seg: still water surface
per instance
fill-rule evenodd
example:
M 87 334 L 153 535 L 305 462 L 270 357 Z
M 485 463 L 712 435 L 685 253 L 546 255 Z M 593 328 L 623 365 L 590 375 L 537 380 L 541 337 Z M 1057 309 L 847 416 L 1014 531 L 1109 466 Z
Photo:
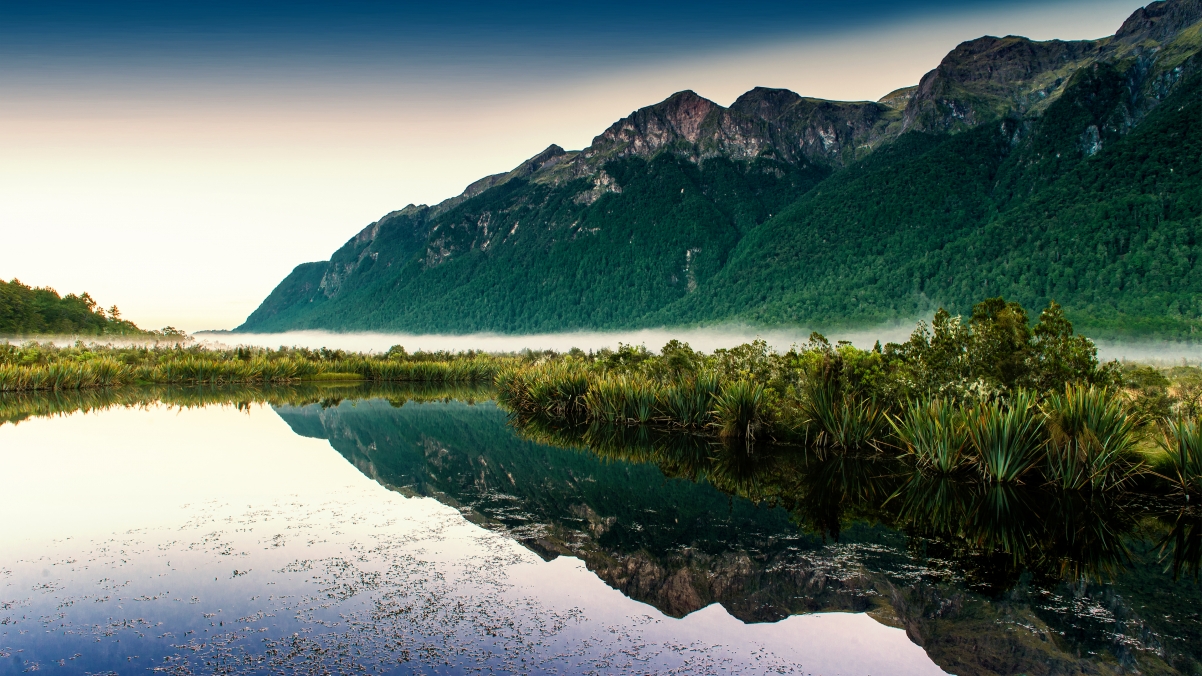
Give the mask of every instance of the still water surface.
M 1184 672 L 1198 665 L 1201 594 L 1191 575 L 1173 576 L 1158 544 L 1175 524 L 1153 519 L 1154 509 L 1108 526 L 1125 553 L 1097 552 L 1068 578 L 1051 579 L 1030 550 L 1004 562 L 920 537 L 880 511 L 901 482 L 871 460 L 810 463 L 775 451 L 727 452 L 692 439 L 658 443 L 637 432 L 599 440 L 571 430 L 519 430 L 483 393 L 441 399 L 395 391 L 284 398 L 235 392 L 221 405 L 222 396 L 185 397 L 190 408 L 157 403 L 163 393 L 110 402 L 84 414 L 72 405 L 20 402 L 30 410 L 66 410 L 60 417 L 30 417 L 0 430 L 0 673 L 481 673 L 754 673 L 859 674 Z M 807 500 L 787 500 L 781 477 L 808 483 Z M 1071 551 L 1058 559 L 1079 565 L 1087 558 Z

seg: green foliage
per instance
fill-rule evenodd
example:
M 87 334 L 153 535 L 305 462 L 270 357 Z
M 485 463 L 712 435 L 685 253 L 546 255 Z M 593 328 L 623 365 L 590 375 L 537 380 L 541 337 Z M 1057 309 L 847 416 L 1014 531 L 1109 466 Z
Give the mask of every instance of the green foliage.
M 1195 498 L 1202 494 L 1202 426 L 1197 419 L 1178 419 L 1165 420 L 1162 437 L 1158 440 L 1162 448 L 1168 452 L 1170 466 L 1178 487 L 1188 496 Z
M 715 404 L 715 399 L 720 393 L 720 381 L 714 374 L 702 372 L 690 377 L 683 377 L 663 390 L 660 396 L 660 406 L 664 416 L 674 423 L 684 427 L 704 427 L 713 420 Z M 671 363 L 673 354 L 665 349 L 664 360 Z
M 131 336 L 152 335 L 126 320 L 122 320 L 116 305 L 112 306 L 107 317 L 105 312 L 87 292 L 80 295 L 70 294 L 62 297 L 52 288 L 32 288 L 14 279 L 9 282 L 0 281 L 0 335 L 72 334 L 77 335 L 126 335 Z M 182 332 L 168 327 L 171 336 L 182 336 Z
M 866 447 L 879 438 L 888 425 L 888 419 L 883 408 L 874 401 L 858 395 L 843 382 L 843 369 L 838 367 L 843 361 L 840 355 L 834 358 L 824 355 L 824 359 L 809 375 L 805 382 L 800 407 L 803 414 L 808 438 L 812 438 L 817 445 L 844 450 L 854 450 Z
M 1116 365 L 1099 366 L 1095 346 L 1087 338 L 1074 334 L 1073 326 L 1064 316 L 1061 307 L 1052 301 L 1042 312 L 1034 327 L 1029 327 L 1026 310 L 1020 305 L 999 297 L 985 300 L 973 307 L 972 319 L 967 325 L 941 308 L 935 315 L 931 329 L 921 322 L 907 343 L 885 346 L 886 355 L 902 369 L 899 384 L 909 394 L 922 397 L 944 396 L 959 400 L 969 400 L 1022 387 L 1042 392 L 1060 390 L 1070 383 L 1114 384 L 1119 378 Z
M 1049 480 L 1065 489 L 1084 489 L 1106 490 L 1117 487 L 1128 481 L 1139 469 L 1142 463 L 1135 450 L 1138 439 L 1136 431 L 1138 418 L 1128 415 L 1119 396 L 1109 389 L 1080 385 L 1068 385 L 1062 394 L 1055 392 L 1048 394 L 1043 408 L 1049 440 L 1046 470 Z
M 294 349 L 271 350 L 242 347 L 231 350 L 212 350 L 199 347 L 165 346 L 120 348 L 75 346 L 70 348 L 57 348 L 50 344 L 28 343 L 19 347 L 0 343 L 0 393 L 36 390 L 72 390 L 146 383 L 169 384 L 282 383 L 317 379 L 361 379 L 380 382 L 445 382 L 450 383 L 491 382 L 505 363 L 517 361 L 514 357 L 503 358 L 477 354 L 419 353 L 400 360 L 397 356 L 349 355 L 341 351 Z
M 1034 396 L 1027 392 L 1019 390 L 1008 403 L 994 402 L 980 404 L 966 416 L 966 429 L 982 473 L 987 480 L 998 483 L 1015 483 L 1042 459 L 1044 445 L 1042 440 L 1043 420 L 1038 414 Z
M 970 464 L 971 459 L 966 452 L 969 440 L 963 412 L 949 400 L 936 398 L 924 404 L 912 401 L 898 421 L 890 421 L 898 437 L 908 452 L 912 454 L 919 468 L 935 474 L 949 475 L 960 471 Z
M 753 438 L 756 430 L 762 422 L 765 396 L 763 384 L 748 380 L 736 380 L 723 386 L 719 394 L 714 397 L 714 411 L 713 415 L 722 437 L 742 437 Z
M 1150 420 L 1165 418 L 1171 413 L 1172 401 L 1168 391 L 1170 380 L 1160 371 L 1153 367 L 1127 363 L 1119 372 L 1122 384 L 1132 399 L 1132 408 L 1139 415 Z

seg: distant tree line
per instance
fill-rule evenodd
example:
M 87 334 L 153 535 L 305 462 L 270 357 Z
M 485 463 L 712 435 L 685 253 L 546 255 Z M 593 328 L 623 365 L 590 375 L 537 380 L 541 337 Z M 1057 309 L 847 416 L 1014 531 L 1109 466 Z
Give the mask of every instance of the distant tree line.
M 119 308 L 114 304 L 106 311 L 88 293 L 61 295 L 51 287 L 30 287 L 13 278 L 10 282 L 0 281 L 0 335 L 70 334 L 91 335 L 142 335 L 148 333 L 129 321 L 122 319 Z M 168 326 L 173 335 L 182 333 Z

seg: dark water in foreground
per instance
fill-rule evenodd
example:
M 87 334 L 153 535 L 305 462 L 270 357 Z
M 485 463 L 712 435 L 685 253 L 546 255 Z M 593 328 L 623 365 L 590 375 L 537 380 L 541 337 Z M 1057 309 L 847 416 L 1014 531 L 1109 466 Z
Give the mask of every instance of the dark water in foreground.
M 1195 580 L 1202 528 L 1195 513 L 1146 495 L 1107 500 L 916 480 L 886 458 L 820 457 L 796 448 L 729 448 L 696 438 L 639 430 L 515 428 L 491 402 L 459 392 L 460 399 L 419 402 L 393 390 L 301 405 L 200 405 L 222 397 L 193 397 L 185 409 L 150 403 L 0 425 L 0 673 L 589 673 L 797 673 L 802 674 L 1199 673 L 1202 656 L 1202 589 Z M 27 410 L 55 410 L 56 403 L 25 401 Z M 231 401 L 254 401 L 253 393 L 240 392 Z

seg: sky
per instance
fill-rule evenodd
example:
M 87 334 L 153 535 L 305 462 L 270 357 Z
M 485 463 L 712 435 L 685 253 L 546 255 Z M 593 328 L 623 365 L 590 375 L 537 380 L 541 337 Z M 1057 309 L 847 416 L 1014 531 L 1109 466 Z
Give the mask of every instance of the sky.
M 437 3 L 164 1 L 65 2 L 12 0 L 0 4 L 0 277 L 70 293 L 86 292 L 145 328 L 219 329 L 236 327 L 294 266 L 324 259 L 366 225 L 410 203 L 435 204 L 483 176 L 508 170 L 553 143 L 577 150 L 622 116 L 688 88 L 724 106 L 754 86 L 783 87 L 808 96 L 841 100 L 875 100 L 900 87 L 913 85 L 958 43 L 984 35 L 1022 35 L 1035 39 L 1086 39 L 1112 35 L 1140 0 L 1047 1 L 963 0 L 695 2 L 441 2 Z

